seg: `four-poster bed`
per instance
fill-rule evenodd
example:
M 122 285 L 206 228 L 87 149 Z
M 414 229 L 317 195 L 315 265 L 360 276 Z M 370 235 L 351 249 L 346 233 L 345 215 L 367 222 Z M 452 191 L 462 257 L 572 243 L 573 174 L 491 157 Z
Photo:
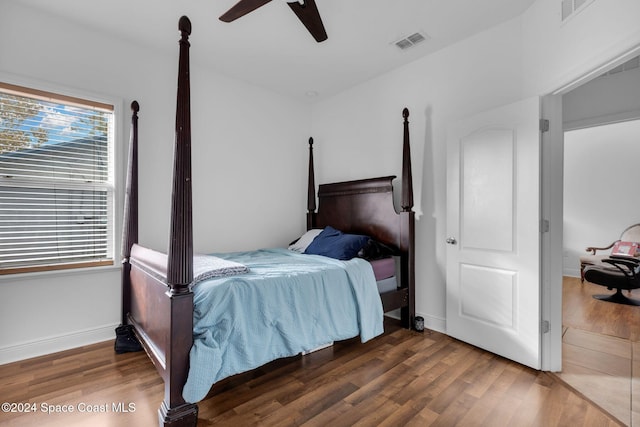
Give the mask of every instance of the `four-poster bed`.
M 194 342 L 194 317 L 197 326 L 203 316 L 199 293 L 204 283 L 224 286 L 236 277 L 214 278 L 212 282 L 192 283 L 194 278 L 192 222 L 190 96 L 189 79 L 189 40 L 191 25 L 187 17 L 182 17 L 178 25 L 181 33 L 179 60 L 171 222 L 168 254 L 162 254 L 138 245 L 138 167 L 138 102 L 132 102 L 132 117 L 122 250 L 123 324 L 130 324 L 164 381 L 165 387 L 164 399 L 159 410 L 160 425 L 195 425 L 197 421 L 197 404 L 186 401 L 183 392 L 190 373 L 190 352 L 199 342 Z M 413 203 L 408 124 L 409 110 L 403 109 L 404 126 L 401 212 L 396 211 L 393 200 L 392 176 L 320 185 L 318 189 L 318 205 L 316 209 L 313 155 L 313 139 L 309 140 L 309 170 L 307 228 L 328 230 L 331 226 L 341 232 L 367 236 L 374 241 L 394 249 L 394 259 L 397 264 L 397 286 L 378 295 L 374 285 L 375 303 L 381 307 L 380 316 L 374 309 L 372 316 L 381 318 L 382 311 L 400 309 L 403 325 L 409 328 L 413 325 L 415 268 Z M 360 275 L 373 278 L 370 266 L 364 260 L 340 261 L 329 259 L 326 263 L 349 272 L 343 264 L 354 264 L 365 272 Z M 353 318 L 360 322 L 356 326 L 364 340 L 361 317 L 371 309 L 366 303 Z M 302 264 L 318 255 L 284 254 Z M 251 267 L 241 280 L 259 279 L 260 269 Z M 318 310 L 315 301 L 313 307 L 293 307 L 294 311 Z M 338 302 L 326 298 L 329 309 Z M 285 307 L 275 309 L 286 313 Z M 194 288 L 197 296 L 194 307 Z M 325 337 L 311 337 L 316 341 Z

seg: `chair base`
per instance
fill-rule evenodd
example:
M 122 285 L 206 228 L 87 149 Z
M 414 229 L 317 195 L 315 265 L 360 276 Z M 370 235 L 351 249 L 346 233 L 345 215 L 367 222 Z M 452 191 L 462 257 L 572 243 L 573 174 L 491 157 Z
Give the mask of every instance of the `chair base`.
M 624 296 L 621 290 L 617 289 L 616 293 L 612 294 L 598 295 L 593 295 L 593 298 L 603 301 L 611 302 L 621 304 L 635 306 L 640 306 L 640 301 L 633 299 Z

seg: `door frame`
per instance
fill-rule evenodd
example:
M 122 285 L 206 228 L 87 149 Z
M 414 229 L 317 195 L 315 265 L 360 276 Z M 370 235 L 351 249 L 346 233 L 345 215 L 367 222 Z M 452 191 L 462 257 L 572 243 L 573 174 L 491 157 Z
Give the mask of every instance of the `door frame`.
M 549 231 L 542 234 L 541 249 L 541 319 L 549 325 L 548 333 L 544 333 L 545 324 L 541 329 L 541 345 L 542 371 L 562 371 L 562 289 L 563 267 L 563 188 L 562 184 L 564 171 L 564 132 L 562 116 L 562 96 L 634 57 L 640 55 L 640 44 L 631 48 L 625 47 L 611 55 L 610 51 L 602 54 L 594 59 L 595 66 L 576 77 L 562 83 L 546 95 L 542 96 L 542 118 L 551 118 L 548 132 L 543 132 L 542 139 L 541 168 L 541 218 L 548 221 Z M 540 227 L 545 227 L 544 222 Z

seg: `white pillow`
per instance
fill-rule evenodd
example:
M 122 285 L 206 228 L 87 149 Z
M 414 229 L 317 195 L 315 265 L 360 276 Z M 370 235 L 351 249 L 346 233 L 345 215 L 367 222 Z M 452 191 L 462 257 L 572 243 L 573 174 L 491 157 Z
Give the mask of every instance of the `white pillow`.
M 322 232 L 322 229 L 311 229 L 303 235 L 295 242 L 288 247 L 289 250 L 300 253 L 304 253 L 306 249 L 320 232 Z

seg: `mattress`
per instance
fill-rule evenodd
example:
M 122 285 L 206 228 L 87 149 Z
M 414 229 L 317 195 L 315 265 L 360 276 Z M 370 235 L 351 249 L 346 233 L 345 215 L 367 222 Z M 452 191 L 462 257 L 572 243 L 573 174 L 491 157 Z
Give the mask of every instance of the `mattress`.
M 348 339 L 359 335 L 364 343 L 383 332 L 383 309 L 381 300 L 374 286 L 375 278 L 369 263 L 361 258 L 343 261 L 317 255 L 304 255 L 285 249 L 264 249 L 257 251 L 215 254 L 220 258 L 245 265 L 249 269 L 248 273 L 205 280 L 192 287 L 194 295 L 194 342 L 190 352 L 190 370 L 182 394 L 186 402 L 197 402 L 205 397 L 214 383 L 229 376 L 255 368 L 277 358 L 293 356 L 314 349 L 329 342 Z
M 386 292 L 393 291 L 397 289 L 397 283 L 396 276 L 393 276 L 388 278 L 380 280 L 377 281 L 378 292 L 381 294 Z
M 389 257 L 385 258 L 369 261 L 373 269 L 374 274 L 376 281 L 380 281 L 395 276 L 396 264 L 395 258 Z
M 370 261 L 373 270 L 377 285 L 378 291 L 381 294 L 387 292 L 392 291 L 397 289 L 396 268 L 396 261 L 394 257 L 384 258 Z

